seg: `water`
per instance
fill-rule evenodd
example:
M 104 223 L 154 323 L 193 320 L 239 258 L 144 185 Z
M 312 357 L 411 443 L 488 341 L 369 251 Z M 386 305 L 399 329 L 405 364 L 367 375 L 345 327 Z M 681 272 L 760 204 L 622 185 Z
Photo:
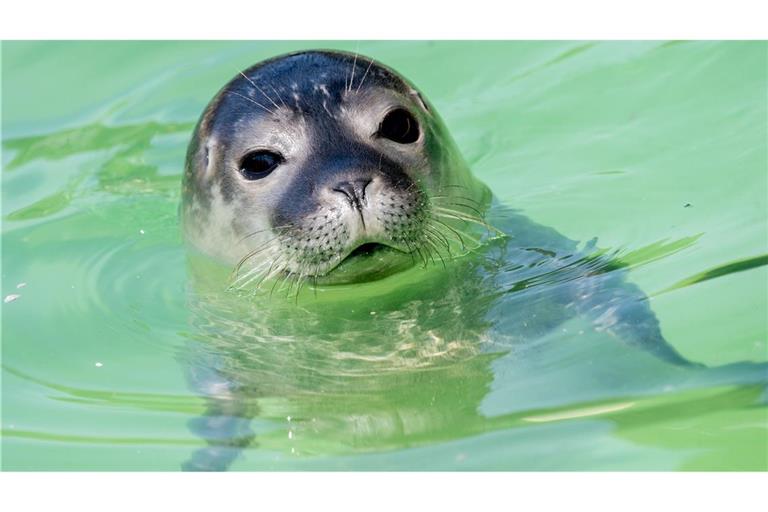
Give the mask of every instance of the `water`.
M 178 470 L 182 465 L 255 469 L 768 469 L 767 337 L 767 45 L 760 42 L 483 42 L 351 42 L 47 43 L 17 42 L 2 46 L 2 295 L 2 465 L 4 469 Z M 195 121 L 209 99 L 238 69 L 280 53 L 313 46 L 357 50 L 389 64 L 416 83 L 440 112 L 475 174 L 491 187 L 500 203 L 491 214 L 493 223 L 512 231 L 530 221 L 556 229 L 564 238 L 545 235 L 530 252 L 497 238 L 447 271 L 438 264 L 361 287 L 303 294 L 299 303 L 276 296 L 253 301 L 218 289 L 218 273 L 201 273 L 184 251 L 178 228 L 179 185 L 185 149 Z M 622 277 L 646 292 L 667 341 L 687 359 L 709 368 L 682 367 L 614 339 L 583 317 L 561 318 L 554 305 L 565 286 L 583 282 L 585 268 L 602 269 L 607 280 Z M 577 263 L 563 270 L 558 258 Z M 212 399 L 215 390 L 234 399 Z

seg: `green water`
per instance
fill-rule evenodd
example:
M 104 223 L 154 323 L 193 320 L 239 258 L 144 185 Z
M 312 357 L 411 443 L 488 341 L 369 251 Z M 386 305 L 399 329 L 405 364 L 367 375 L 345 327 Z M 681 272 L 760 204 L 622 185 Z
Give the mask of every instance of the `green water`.
M 354 469 L 699 470 L 768 469 L 768 414 L 766 406 L 768 320 L 767 45 L 762 42 L 382 42 L 312 43 L 266 42 L 60 43 L 4 42 L 2 50 L 2 295 L 2 465 L 5 470 L 178 470 L 216 436 L 233 439 L 229 469 Z M 192 128 L 206 103 L 240 68 L 280 53 L 316 46 L 358 51 L 392 66 L 414 82 L 437 107 L 475 174 L 491 187 L 500 203 L 628 269 L 626 279 L 646 292 L 667 341 L 685 357 L 709 368 L 680 368 L 594 330 L 588 321 L 577 317 L 531 333 L 522 328 L 552 302 L 559 280 L 530 262 L 499 255 L 493 242 L 448 274 L 438 264 L 360 288 L 304 295 L 298 304 L 276 297 L 269 303 L 248 300 L 195 281 L 179 232 L 177 214 L 183 158 Z M 211 400 L 198 388 L 212 369 L 225 369 L 230 380 L 212 383 L 239 388 L 237 403 L 223 406 L 237 421 L 220 428 L 211 422 Z

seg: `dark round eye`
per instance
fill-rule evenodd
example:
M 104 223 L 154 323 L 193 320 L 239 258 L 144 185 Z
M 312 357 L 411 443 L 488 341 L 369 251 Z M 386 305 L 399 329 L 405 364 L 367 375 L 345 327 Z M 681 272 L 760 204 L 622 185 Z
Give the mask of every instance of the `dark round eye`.
M 419 127 L 418 123 L 411 113 L 402 108 L 397 108 L 387 113 L 381 122 L 378 130 L 377 135 L 401 144 L 409 144 L 417 141 L 419 137 Z
M 279 165 L 284 161 L 283 157 L 279 154 L 268 150 L 258 150 L 247 154 L 243 158 L 240 165 L 240 173 L 248 180 L 256 180 L 264 178 L 269 174 Z

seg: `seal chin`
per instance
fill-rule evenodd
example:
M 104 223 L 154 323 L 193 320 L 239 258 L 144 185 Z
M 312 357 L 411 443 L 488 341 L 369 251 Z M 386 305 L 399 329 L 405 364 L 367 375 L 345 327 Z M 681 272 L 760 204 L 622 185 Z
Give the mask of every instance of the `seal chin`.
M 326 285 L 358 283 L 376 281 L 412 267 L 415 261 L 412 255 L 394 247 L 376 242 L 367 242 L 359 245 L 351 251 L 334 267 L 324 275 L 317 277 L 317 283 Z

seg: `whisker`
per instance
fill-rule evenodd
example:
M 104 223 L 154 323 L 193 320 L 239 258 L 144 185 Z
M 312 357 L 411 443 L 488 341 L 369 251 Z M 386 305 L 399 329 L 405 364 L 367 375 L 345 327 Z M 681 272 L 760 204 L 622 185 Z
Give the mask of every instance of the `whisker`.
M 356 90 L 356 94 L 357 93 L 359 92 L 368 73 L 373 63 L 373 60 L 370 60 L 369 64 L 365 71 L 359 84 Z
M 465 204 L 461 202 L 457 201 L 452 201 L 450 205 L 437 205 L 435 206 L 440 206 L 444 208 L 447 206 L 458 206 L 466 208 L 472 211 L 477 214 L 480 219 L 484 218 L 484 213 L 482 212 L 477 208 L 471 205 Z
M 416 187 L 417 186 L 417 182 L 416 181 L 412 181 L 404 191 L 405 192 L 409 192 L 411 189 Z
M 424 252 L 422 252 L 422 247 L 416 246 L 416 250 L 418 254 L 419 254 L 423 261 L 423 268 L 427 268 L 429 264 L 429 256 L 425 246 L 424 248 L 423 246 Z
M 287 278 L 284 276 L 283 279 L 277 278 L 274 283 L 270 291 L 269 296 L 270 300 L 272 298 L 273 294 L 278 283 L 285 282 L 283 281 Z
M 462 250 L 467 250 L 467 247 L 463 237 L 462 237 L 460 232 L 441 220 L 433 216 L 432 215 L 431 220 L 438 223 L 449 230 L 455 235 L 456 235 L 462 247 Z M 467 233 L 464 233 L 464 237 L 465 236 L 477 244 L 481 244 L 479 240 Z
M 467 201 L 476 205 L 477 206 L 482 206 L 480 202 L 472 198 L 464 196 L 452 195 L 447 195 L 443 196 L 439 195 L 430 196 L 430 199 L 449 199 L 451 200 L 455 199 L 459 199 L 463 201 Z
M 403 241 L 408 249 L 408 253 L 411 258 L 414 265 L 416 264 L 416 260 L 414 254 L 414 250 L 412 249 L 410 244 L 407 239 L 403 239 Z
M 294 273 L 291 273 L 291 277 L 292 281 L 289 285 L 286 297 L 289 298 L 291 297 L 293 286 L 298 283 L 300 289 L 301 281 L 304 274 L 304 270 L 300 268 L 300 272 L 298 274 Z M 298 295 L 294 298 L 298 299 Z M 298 294 L 298 289 L 297 292 Z
M 277 291 L 283 292 L 284 290 L 285 294 L 284 296 L 287 300 L 291 295 L 291 290 L 295 281 L 295 274 L 292 272 L 288 272 L 284 277 L 283 282 Z
M 435 206 L 433 210 L 435 214 L 443 217 L 456 219 L 477 224 L 491 231 L 493 231 L 502 236 L 507 236 L 504 232 L 492 226 L 481 219 L 457 211 Z
M 240 289 L 244 289 L 248 288 L 250 284 L 257 280 L 260 280 L 258 284 L 253 288 L 258 289 L 259 285 L 270 272 L 274 263 L 269 264 L 269 270 L 265 273 L 260 271 L 264 268 L 268 266 L 266 261 L 265 264 L 261 266 L 255 271 L 247 274 L 247 280 L 241 284 L 235 286 Z M 254 275 L 251 277 L 252 274 L 256 274 Z
M 297 288 L 295 298 L 295 303 L 297 306 L 298 302 L 298 299 L 302 288 L 306 282 L 306 278 L 305 280 L 303 272 L 299 277 L 298 287 Z
M 266 98 L 273 104 L 275 108 L 279 109 L 281 107 L 275 103 L 273 99 L 269 96 L 252 80 L 241 71 L 239 71 L 240 75 L 241 75 L 255 88 Z
M 484 224 L 483 219 L 463 212 L 437 205 L 434 205 L 433 211 L 438 214 L 445 216 L 452 216 L 457 219 L 475 223 Z
M 267 260 L 260 264 L 255 266 L 247 271 L 243 276 L 236 276 L 232 283 L 232 287 L 243 288 L 250 284 L 253 280 L 258 279 L 264 268 L 266 268 L 269 264 L 269 269 L 265 275 L 269 273 L 276 261 L 278 261 L 283 257 L 279 256 L 271 261 Z
M 434 259 L 433 250 L 431 250 L 435 247 L 433 242 L 427 237 L 423 240 L 427 243 L 425 247 L 427 254 L 429 258 L 432 262 L 432 264 L 436 265 L 436 260 Z
M 260 103 L 248 97 L 233 91 L 227 91 L 228 94 L 232 94 L 240 97 L 246 100 L 255 104 L 260 107 L 267 112 L 273 115 L 276 113 L 272 110 L 266 107 Z
M 434 227 L 427 224 L 424 228 L 426 232 L 427 232 L 434 236 L 443 244 L 450 255 L 450 244 L 447 238 L 438 230 Z
M 268 231 L 280 230 L 284 230 L 289 227 L 291 227 L 290 225 L 286 224 L 287 225 L 266 228 L 259 230 L 253 232 L 246 235 L 236 242 L 239 244 L 249 238 L 261 233 Z M 278 237 L 285 233 L 277 233 Z
M 229 288 L 231 290 L 241 290 L 246 288 L 261 275 L 269 263 L 268 260 L 260 264 L 255 266 L 242 275 L 233 280 Z
M 352 66 L 352 70 L 350 80 L 348 92 L 351 92 L 352 86 L 353 84 L 356 65 L 357 57 L 358 57 L 358 53 L 356 50 Z
M 416 253 L 421 261 L 424 262 L 424 260 L 423 256 L 419 250 L 418 245 L 416 245 L 412 247 L 410 243 L 406 241 L 405 241 L 414 262 L 415 265 L 416 263 Z
M 261 279 L 256 283 L 255 287 L 260 288 L 263 283 L 275 275 L 279 274 L 285 270 L 285 266 L 279 266 L 273 270 L 274 265 L 279 261 L 286 259 L 281 257 L 272 262 L 267 273 L 265 273 Z
M 277 235 L 277 236 L 268 241 L 263 244 L 258 248 L 248 253 L 238 262 L 233 271 L 234 274 L 237 274 L 244 263 L 249 259 L 267 249 L 271 247 L 273 243 L 279 239 L 283 235 Z
M 444 269 L 447 268 L 445 261 L 437 247 L 431 235 L 427 234 L 425 234 L 425 240 L 433 249 L 434 247 L 434 252 L 438 257 L 441 261 L 442 265 Z M 433 257 L 433 261 L 434 263 L 434 259 Z
M 248 269 L 247 269 L 245 273 L 241 275 L 240 271 L 245 259 L 240 261 L 237 266 L 230 272 L 229 281 L 231 283 L 231 287 L 236 287 L 237 283 L 244 279 L 246 279 L 261 268 L 261 265 L 256 265 Z M 250 254 L 248 254 L 246 259 L 250 257 Z
M 285 296 L 286 299 L 290 299 L 292 295 L 293 286 L 298 283 L 299 275 L 291 271 L 287 276 L 285 280 L 285 284 L 287 284 L 287 290 Z
M 345 70 L 344 91 L 345 89 L 345 92 L 348 88 L 348 80 L 349 74 L 348 76 L 349 69 L 348 64 Z M 347 62 L 347 60 L 345 57 L 345 62 Z
M 282 98 L 278 91 L 276 90 L 272 84 L 269 84 L 269 86 L 278 98 L 284 108 L 289 109 L 289 108 Z

